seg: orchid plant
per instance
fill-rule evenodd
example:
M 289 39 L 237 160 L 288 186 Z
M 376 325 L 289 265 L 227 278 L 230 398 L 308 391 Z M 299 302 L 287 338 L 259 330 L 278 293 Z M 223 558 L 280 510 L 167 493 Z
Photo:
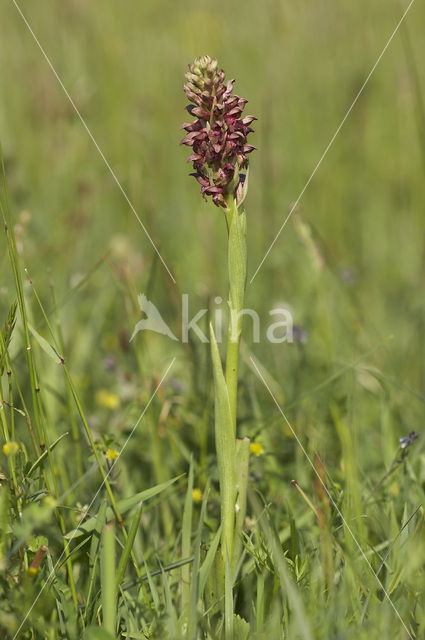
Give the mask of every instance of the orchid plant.
M 257 118 L 243 113 L 247 100 L 239 97 L 233 93 L 234 80 L 226 80 L 224 71 L 218 67 L 217 60 L 203 55 L 189 65 L 184 91 L 190 102 L 186 110 L 196 119 L 181 126 L 187 132 L 181 143 L 193 149 L 187 160 L 193 163 L 194 176 L 201 186 L 201 193 L 205 199 L 210 196 L 214 204 L 223 210 L 228 233 L 229 316 L 225 371 L 222 366 L 216 339 L 210 324 L 210 334 L 215 390 L 215 437 L 221 499 L 221 547 L 222 557 L 228 579 L 229 571 L 234 581 L 240 557 L 242 532 L 245 516 L 249 453 L 249 438 L 237 439 L 237 399 L 239 352 L 246 281 L 247 252 L 246 247 L 246 217 L 244 205 L 248 184 L 249 154 L 256 148 L 247 143 L 247 136 L 253 131 L 250 125 Z M 229 630 L 230 620 L 226 614 L 226 629 Z

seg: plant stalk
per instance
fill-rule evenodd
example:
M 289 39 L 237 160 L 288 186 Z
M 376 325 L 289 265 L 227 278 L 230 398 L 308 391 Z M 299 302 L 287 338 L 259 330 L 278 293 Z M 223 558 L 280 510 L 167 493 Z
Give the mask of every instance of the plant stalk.
M 244 210 L 237 207 L 236 201 L 232 197 L 226 212 L 226 218 L 228 233 L 229 312 L 225 375 L 224 377 L 213 331 L 211 331 L 211 344 L 215 382 L 216 444 L 221 497 L 222 543 L 222 555 L 224 563 L 234 567 L 238 560 L 232 556 L 236 540 L 240 535 L 240 519 L 235 520 L 236 498 L 238 494 L 236 467 L 236 431 L 239 355 L 239 349 L 242 327 L 242 316 L 246 279 L 246 219 Z M 236 549 L 240 550 L 240 546 L 236 543 Z M 235 532 L 235 524 L 239 530 Z M 242 496 L 242 503 L 246 502 Z
M 229 288 L 229 311 L 228 334 L 226 357 L 226 367 L 225 378 L 228 391 L 234 437 L 236 437 L 237 401 L 240 339 L 242 330 L 242 315 L 245 294 L 247 254 L 246 245 L 246 217 L 244 209 L 239 210 L 233 198 L 227 215 L 228 237 L 228 266 Z

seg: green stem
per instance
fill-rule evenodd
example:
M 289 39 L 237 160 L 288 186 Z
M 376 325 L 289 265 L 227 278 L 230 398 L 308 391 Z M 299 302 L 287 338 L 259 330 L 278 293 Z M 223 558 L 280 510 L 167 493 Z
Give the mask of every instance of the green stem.
M 116 597 L 116 591 L 115 587 L 116 581 L 115 552 L 115 530 L 113 522 L 104 526 L 103 535 L 103 543 L 101 559 L 101 591 L 103 615 L 103 628 L 115 638 Z
M 225 375 L 223 371 L 220 356 L 212 325 L 210 324 L 211 351 L 215 386 L 215 436 L 220 487 L 222 536 L 221 537 L 221 553 L 215 560 L 215 571 L 221 586 L 224 580 L 225 593 L 224 612 L 224 627 L 226 640 L 233 638 L 233 587 L 235 575 L 234 569 L 238 567 L 241 548 L 241 536 L 246 506 L 246 490 L 248 470 L 249 440 L 245 439 L 236 447 L 236 433 L 239 349 L 242 326 L 242 313 L 244 302 L 247 254 L 246 249 L 246 218 L 243 209 L 239 210 L 233 198 L 228 201 L 226 216 L 228 235 L 229 312 Z
M 234 200 L 227 215 L 228 237 L 228 262 L 229 284 L 229 315 L 225 378 L 228 391 L 234 435 L 236 438 L 237 399 L 239 358 L 239 351 L 242 326 L 242 312 L 244 303 L 246 280 L 246 265 L 247 261 L 246 240 L 246 218 L 243 207 L 240 212 Z
M 228 507 L 222 511 L 223 534 L 227 547 L 229 566 L 233 567 L 237 558 L 233 556 L 235 528 L 235 504 L 237 492 L 236 463 L 236 432 L 239 356 L 239 350 L 242 327 L 242 313 L 245 295 L 247 254 L 246 249 L 246 219 L 244 210 L 237 207 L 236 203 L 233 199 L 229 203 L 229 208 L 226 215 L 228 231 L 228 263 L 229 285 L 229 311 L 228 334 L 226 354 L 225 383 L 227 390 L 228 403 L 230 411 L 229 422 L 226 428 L 230 431 L 226 437 L 232 442 L 232 459 L 222 466 L 221 490 L 222 494 L 222 503 Z M 239 556 L 239 543 L 236 547 Z M 235 533 L 239 537 L 240 531 Z M 227 550 L 222 548 L 223 554 Z M 230 456 L 229 450 L 226 455 Z
M 226 353 L 226 361 L 225 378 L 228 391 L 230 408 L 232 420 L 233 436 L 236 437 L 237 400 L 238 382 L 239 349 L 240 339 L 236 341 L 232 341 L 231 336 L 231 321 L 229 321 L 229 326 L 228 339 Z
M 236 490 L 235 489 L 235 438 L 233 434 L 233 430 L 228 393 L 222 367 L 219 353 L 212 325 L 210 325 L 211 351 L 215 386 L 215 436 L 217 456 L 217 460 L 220 488 L 222 535 L 222 570 L 226 559 L 226 553 L 231 559 L 232 553 L 234 531 Z
M 249 465 L 250 439 L 246 437 L 236 441 L 236 459 L 235 463 L 236 469 L 236 512 L 234 536 L 232 566 L 232 572 L 233 578 L 235 581 L 238 571 L 242 548 L 242 537 L 245 521 L 247 501 L 247 492 Z

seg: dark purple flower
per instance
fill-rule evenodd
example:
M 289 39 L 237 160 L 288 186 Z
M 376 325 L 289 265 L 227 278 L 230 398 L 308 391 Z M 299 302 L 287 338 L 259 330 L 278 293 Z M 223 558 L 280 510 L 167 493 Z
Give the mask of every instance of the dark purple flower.
M 180 143 L 192 147 L 193 151 L 188 158 L 188 162 L 192 162 L 195 172 L 191 173 L 201 185 L 201 192 L 204 197 L 210 195 L 217 206 L 229 208 L 229 198 L 235 198 L 238 204 L 244 199 L 247 185 L 246 174 L 248 167 L 248 154 L 256 148 L 246 142 L 248 134 L 253 131 L 249 125 L 257 118 L 253 116 L 241 117 L 247 101 L 233 94 L 233 86 L 234 80 L 226 81 L 224 71 L 218 69 L 217 60 L 204 55 L 194 60 L 185 76 L 187 81 L 183 89 L 191 104 L 186 107 L 191 116 L 196 117 L 194 121 L 182 124 L 182 128 L 188 133 Z

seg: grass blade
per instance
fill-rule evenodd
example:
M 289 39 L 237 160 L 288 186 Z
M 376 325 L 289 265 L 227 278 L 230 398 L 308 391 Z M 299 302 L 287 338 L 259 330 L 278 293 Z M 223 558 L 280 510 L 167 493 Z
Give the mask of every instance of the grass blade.
M 103 530 L 103 540 L 101 570 L 101 595 L 102 601 L 103 623 L 104 629 L 115 636 L 116 595 L 115 592 L 115 528 L 113 523 L 108 523 Z
M 130 556 L 141 518 L 143 505 L 140 504 L 133 518 L 126 542 L 120 559 L 116 573 L 116 577 L 115 586 L 117 593 L 123 578 Z

